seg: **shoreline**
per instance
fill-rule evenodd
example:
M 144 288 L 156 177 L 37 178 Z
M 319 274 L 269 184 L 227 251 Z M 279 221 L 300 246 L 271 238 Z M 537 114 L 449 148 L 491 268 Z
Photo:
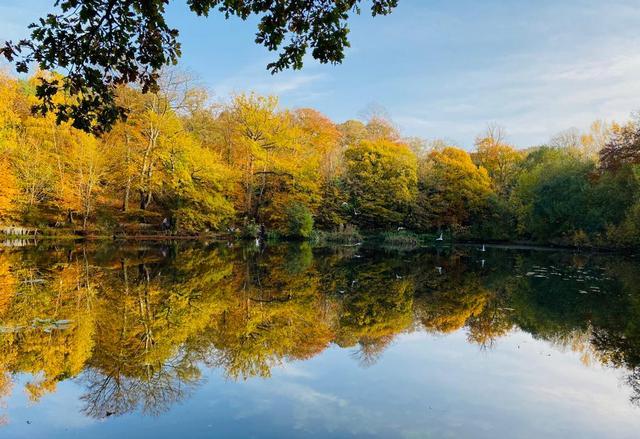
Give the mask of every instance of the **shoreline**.
M 419 243 L 415 245 L 389 245 L 380 240 L 380 234 L 365 235 L 361 245 L 390 248 L 408 251 L 456 246 L 463 247 L 475 247 L 483 244 L 486 248 L 510 250 L 563 251 L 568 251 L 580 253 L 593 253 L 634 255 L 637 250 L 636 248 L 630 248 L 595 246 L 576 246 L 516 240 L 512 241 L 452 240 L 437 242 L 431 244 Z M 63 234 L 65 235 L 1 235 L 0 240 L 0 247 L 4 247 L 3 242 L 20 241 L 58 241 L 62 242 L 81 241 L 142 242 L 193 241 L 234 242 L 250 241 L 248 239 L 222 234 L 200 235 L 82 235 Z M 342 247 L 346 244 L 325 242 L 317 243 L 317 247 Z M 269 242 L 281 243 L 294 242 L 285 238 Z M 417 237 L 424 236 L 416 234 Z

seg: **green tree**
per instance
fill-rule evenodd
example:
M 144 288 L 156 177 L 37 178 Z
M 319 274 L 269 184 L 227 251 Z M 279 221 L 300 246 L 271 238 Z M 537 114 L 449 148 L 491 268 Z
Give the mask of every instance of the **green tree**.
M 288 224 L 288 228 L 287 232 L 288 236 L 296 238 L 309 238 L 313 230 L 313 225 L 314 223 L 312 214 L 306 206 L 300 203 L 293 203 L 287 210 Z
M 521 175 L 515 193 L 515 201 L 518 205 L 520 227 L 522 232 L 542 241 L 561 238 L 569 242 L 574 234 L 593 232 L 597 225 L 591 210 L 591 185 L 588 177 L 594 170 L 594 163 L 582 160 L 566 150 L 548 149 L 538 154 L 537 163 L 533 165 L 530 171 Z

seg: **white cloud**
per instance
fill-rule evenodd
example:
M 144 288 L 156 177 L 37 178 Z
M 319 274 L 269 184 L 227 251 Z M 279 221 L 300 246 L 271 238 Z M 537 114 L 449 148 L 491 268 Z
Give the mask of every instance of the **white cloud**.
M 274 95 L 299 101 L 312 100 L 324 96 L 328 93 L 322 86 L 327 83 L 329 77 L 324 73 L 314 73 L 311 68 L 304 71 L 287 71 L 274 75 L 264 75 L 266 60 L 260 60 L 247 66 L 230 76 L 216 82 L 211 87 L 218 96 L 224 97 L 241 92 L 251 91 L 265 95 Z
M 431 137 L 452 136 L 468 146 L 475 135 L 483 130 L 488 122 L 496 122 L 506 127 L 513 141 L 523 146 L 545 142 L 556 132 L 571 127 L 586 128 L 594 119 L 623 120 L 640 107 L 640 54 L 635 49 L 637 41 L 628 41 L 625 45 L 613 40 L 604 42 L 590 50 L 567 53 L 522 52 L 504 59 L 498 63 L 481 68 L 454 73 L 441 83 L 441 87 L 429 92 L 426 105 L 414 104 L 394 112 L 396 121 L 410 133 Z

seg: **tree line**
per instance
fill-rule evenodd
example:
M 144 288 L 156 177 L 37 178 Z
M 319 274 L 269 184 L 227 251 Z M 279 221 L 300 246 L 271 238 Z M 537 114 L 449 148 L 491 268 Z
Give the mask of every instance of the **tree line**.
M 179 71 L 166 71 L 159 79 L 159 90 L 145 93 L 135 88 L 122 86 L 117 91 L 118 104 L 129 108 L 129 116 L 100 137 L 58 122 L 53 114 L 37 115 L 30 110 L 39 102 L 34 91 L 42 75 L 54 81 L 56 74 L 41 72 L 26 81 L 0 75 L 0 225 L 21 224 L 48 231 L 124 235 L 144 233 L 162 228 L 181 234 L 234 231 L 251 237 L 259 233 L 261 224 L 270 233 L 293 238 L 310 238 L 315 230 L 333 232 L 356 228 L 362 231 L 409 230 L 418 233 L 434 233 L 461 239 L 520 240 L 577 245 L 634 246 L 640 243 L 640 125 L 634 120 L 623 124 L 595 122 L 587 132 L 568 130 L 551 139 L 546 145 L 519 149 L 508 143 L 501 128 L 492 126 L 478 136 L 471 152 L 446 142 L 403 137 L 388 119 L 374 114 L 365 121 L 351 120 L 337 124 L 314 109 L 281 109 L 276 97 L 242 93 L 223 103 L 212 104 L 206 92 Z M 56 105 L 69 105 L 78 98 L 56 93 Z

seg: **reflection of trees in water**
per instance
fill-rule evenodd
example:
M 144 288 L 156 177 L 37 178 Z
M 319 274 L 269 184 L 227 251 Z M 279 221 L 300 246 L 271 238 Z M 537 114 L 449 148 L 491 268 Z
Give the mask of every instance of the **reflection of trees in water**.
M 388 334 L 371 338 L 367 336 L 360 338 L 357 344 L 357 348 L 352 353 L 352 358 L 356 359 L 362 367 L 368 367 L 374 365 L 379 360 L 386 349 L 392 342 L 395 334 Z
M 280 248 L 265 257 L 250 258 L 237 262 L 233 280 L 233 290 L 227 297 L 228 303 L 223 312 L 213 317 L 206 341 L 209 347 L 204 357 L 207 364 L 223 368 L 230 378 L 247 378 L 253 376 L 269 377 L 271 368 L 287 360 L 304 359 L 312 357 L 326 348 L 333 336 L 327 317 L 332 311 L 326 307 L 325 298 L 318 292 L 316 271 L 310 264 L 309 250 L 302 249 L 302 255 L 293 251 L 294 257 L 303 256 L 303 263 L 286 263 L 291 256 L 291 249 Z
M 598 363 L 630 371 L 626 380 L 634 394 L 632 402 L 639 400 L 638 395 L 637 371 L 640 366 L 640 285 L 638 281 L 637 261 L 619 257 L 602 257 L 595 260 L 584 256 L 572 258 L 564 264 L 556 259 L 547 264 L 554 267 L 556 275 L 546 273 L 543 277 L 520 278 L 510 293 L 510 303 L 517 311 L 513 316 L 514 323 L 537 338 L 546 340 L 563 350 L 570 350 L 579 353 L 584 364 Z M 542 264 L 530 259 L 523 272 L 531 272 Z
M 285 362 L 312 358 L 332 343 L 353 349 L 352 356 L 364 367 L 376 363 L 398 334 L 422 328 L 437 334 L 465 330 L 468 341 L 488 350 L 515 325 L 563 350 L 580 352 L 585 364 L 593 361 L 630 370 L 626 384 L 640 396 L 640 295 L 634 261 L 573 259 L 555 255 L 492 255 L 488 266 L 479 264 L 475 250 L 454 250 L 447 254 L 413 253 L 383 256 L 376 254 L 356 258 L 353 249 L 316 252 L 307 244 L 273 247 L 264 252 L 234 251 L 224 248 L 199 249 L 186 246 L 167 249 L 88 251 L 73 248 L 47 253 L 0 253 L 0 327 L 0 388 L 0 397 L 10 391 L 12 373 L 27 372 L 37 378 L 26 387 L 34 400 L 54 389 L 57 382 L 80 375 L 86 414 L 98 419 L 139 409 L 148 414 L 158 414 L 185 397 L 201 382 L 201 365 L 220 368 L 233 380 L 270 375 L 272 368 Z M 600 289 L 582 295 L 586 280 Z M 526 276 L 534 271 L 545 275 Z M 597 271 L 596 265 L 610 268 Z
M 99 302 L 96 336 L 97 349 L 87 363 L 88 370 L 83 379 L 88 392 L 83 396 L 86 414 L 99 417 L 121 414 L 140 406 L 145 413 L 157 414 L 185 396 L 200 381 L 200 372 L 196 365 L 198 359 L 187 346 L 191 336 L 207 329 L 211 315 L 215 313 L 220 305 L 217 292 L 207 289 L 220 283 L 231 274 L 231 265 L 216 253 L 200 254 L 193 258 L 187 251 L 184 264 L 176 263 L 170 267 L 150 266 L 143 262 L 130 265 L 128 259 L 123 259 L 120 270 L 114 271 L 104 286 Z
M 89 368 L 83 373 L 81 381 L 85 388 L 85 393 L 81 398 L 84 403 L 83 412 L 87 415 L 96 418 L 103 418 L 111 416 L 124 414 L 140 407 L 145 414 L 157 415 L 167 410 L 175 403 L 187 397 L 200 381 L 200 373 L 193 363 L 184 364 L 184 359 L 170 359 L 162 364 L 145 366 L 145 376 L 131 376 L 123 373 L 113 366 L 108 370 Z
M 15 286 L 10 301 L 6 304 L 1 316 L 0 347 L 0 365 L 6 371 L 31 373 L 35 379 L 28 383 L 26 389 L 31 400 L 37 401 L 42 395 L 55 389 L 58 382 L 77 375 L 82 369 L 93 348 L 93 338 L 95 319 L 93 305 L 96 292 L 94 286 L 85 274 L 85 260 L 79 259 L 69 266 L 59 267 L 52 271 L 42 272 L 31 267 L 17 267 L 11 271 L 15 277 Z M 92 280 L 97 280 L 97 274 Z

